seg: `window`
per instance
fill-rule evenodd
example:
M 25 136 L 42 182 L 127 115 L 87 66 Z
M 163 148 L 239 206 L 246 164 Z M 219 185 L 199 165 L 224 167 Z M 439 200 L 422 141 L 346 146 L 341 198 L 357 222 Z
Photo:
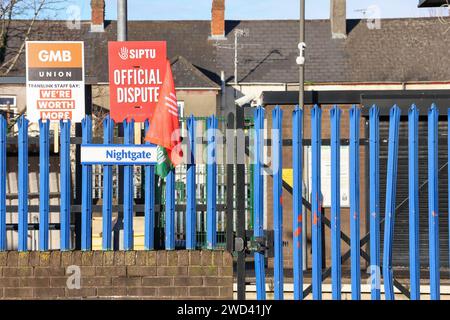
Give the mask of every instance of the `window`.
M 185 126 L 184 114 L 184 101 L 178 101 L 177 103 L 178 107 L 178 111 L 180 122 L 181 128 L 180 126 L 181 132 L 184 132 Z
M 14 116 L 16 109 L 17 105 L 16 96 L 2 96 L 4 95 L 0 96 L 0 114 L 1 114 L 6 117 L 9 112 L 9 116 Z
M 184 101 L 179 101 L 177 102 L 178 106 L 178 109 L 179 117 L 182 118 L 184 117 Z
M 0 106 L 1 108 L 5 108 L 9 105 L 11 107 L 16 107 L 16 96 L 0 96 Z

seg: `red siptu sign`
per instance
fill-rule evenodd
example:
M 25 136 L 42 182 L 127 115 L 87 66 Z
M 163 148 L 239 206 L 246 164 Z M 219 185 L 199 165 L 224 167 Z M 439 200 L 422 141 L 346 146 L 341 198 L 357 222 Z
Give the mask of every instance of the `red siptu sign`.
M 125 119 L 133 119 L 137 122 L 143 122 L 147 119 L 150 119 L 156 106 L 158 100 L 165 74 L 166 66 L 166 42 L 160 41 L 156 42 L 108 42 L 109 64 L 110 100 L 110 113 L 113 120 L 117 123 L 121 122 Z

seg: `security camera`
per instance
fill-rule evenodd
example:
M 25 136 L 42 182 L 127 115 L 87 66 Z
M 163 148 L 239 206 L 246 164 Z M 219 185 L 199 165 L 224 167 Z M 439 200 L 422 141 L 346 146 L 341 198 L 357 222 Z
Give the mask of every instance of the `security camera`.
M 297 57 L 296 62 L 299 65 L 304 65 L 305 61 L 305 54 L 306 44 L 303 42 L 302 42 L 298 44 L 298 47 L 300 51 L 300 55 Z

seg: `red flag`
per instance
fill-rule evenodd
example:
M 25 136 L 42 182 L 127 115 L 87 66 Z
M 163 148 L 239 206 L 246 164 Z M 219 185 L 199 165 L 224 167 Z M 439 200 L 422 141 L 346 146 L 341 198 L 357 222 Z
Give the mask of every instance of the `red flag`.
M 159 98 L 152 118 L 150 121 L 150 128 L 145 138 L 145 141 L 166 148 L 168 154 L 174 167 L 180 164 L 182 159 L 180 130 L 178 112 L 178 106 L 172 72 L 169 60 L 167 60 L 166 67 L 166 72 Z

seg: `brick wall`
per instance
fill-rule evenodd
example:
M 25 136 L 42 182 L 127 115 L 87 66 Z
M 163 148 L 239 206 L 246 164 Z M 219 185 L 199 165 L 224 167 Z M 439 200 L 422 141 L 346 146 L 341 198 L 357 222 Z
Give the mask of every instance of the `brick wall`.
M 126 298 L 139 299 L 233 299 L 232 287 L 233 283 L 232 255 L 222 251 L 101 251 L 82 252 L 78 251 L 62 252 L 58 251 L 44 252 L 20 252 L 13 251 L 9 252 L 0 252 L 0 299 L 70 299 L 83 298 L 122 299 Z M 80 275 L 79 288 L 72 288 L 77 286 L 76 274 Z

